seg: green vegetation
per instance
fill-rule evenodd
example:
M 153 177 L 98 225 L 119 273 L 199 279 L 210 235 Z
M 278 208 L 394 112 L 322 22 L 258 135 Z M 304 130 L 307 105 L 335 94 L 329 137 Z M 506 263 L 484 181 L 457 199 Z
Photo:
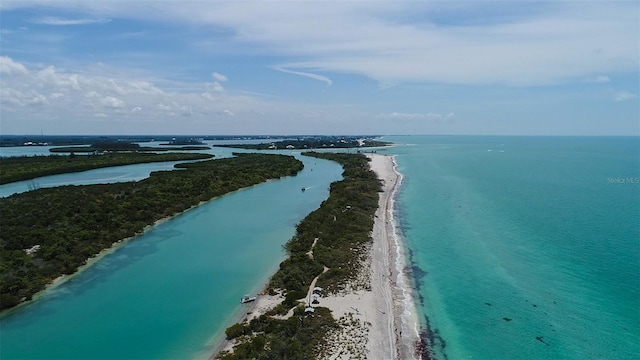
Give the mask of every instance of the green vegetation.
M 341 164 L 344 168 L 343 180 L 331 184 L 330 197 L 323 202 L 320 208 L 311 213 L 297 226 L 295 236 L 284 245 L 290 257 L 280 264 L 280 268 L 272 278 L 269 285 L 270 289 L 284 289 L 288 292 L 306 289 L 314 278 L 322 273 L 323 266 L 330 269 L 319 277 L 318 284 L 326 290 L 337 291 L 343 288 L 348 281 L 353 280 L 359 269 L 371 241 L 370 233 L 373 227 L 374 215 L 378 205 L 378 193 L 381 189 L 381 184 L 374 172 L 369 169 L 368 158 L 360 154 L 328 153 L 311 152 L 304 155 L 332 160 Z M 313 251 L 313 259 L 306 255 L 317 237 L 318 241 Z
M 144 163 L 173 161 L 207 159 L 214 155 L 202 154 L 176 153 L 158 154 L 132 153 L 111 153 L 106 155 L 66 156 L 56 156 L 10 157 L 0 158 L 0 184 L 4 184 L 12 182 L 33 179 L 38 177 L 66 173 L 84 171 L 97 168 Z
M 225 352 L 218 354 L 217 359 L 234 360 L 259 359 L 284 359 L 309 360 L 317 358 L 316 353 L 325 343 L 325 334 L 337 325 L 328 308 L 316 307 L 313 316 L 305 316 L 303 307 L 297 307 L 292 317 L 285 319 L 276 319 L 263 315 L 254 319 L 248 323 L 234 325 L 226 330 L 228 339 L 235 339 L 239 340 L 239 345 L 235 346 L 232 353 Z
M 297 149 L 301 149 L 305 150 L 310 149 L 335 148 L 352 148 L 375 147 L 387 146 L 392 143 L 369 139 L 362 140 L 351 137 L 324 137 L 295 139 L 267 143 L 255 144 L 241 144 L 215 145 L 222 147 L 228 147 L 249 149 L 256 150 L 276 150 Z
M 273 276 L 268 286 L 269 294 L 282 290 L 286 299 L 269 313 L 247 322 L 233 325 L 226 331 L 227 339 L 236 339 L 239 344 L 234 347 L 233 353 L 220 353 L 217 358 L 225 360 L 246 359 L 317 359 L 325 343 L 326 334 L 330 329 L 340 326 L 332 316 L 328 308 L 316 307 L 313 316 L 304 316 L 304 307 L 297 300 L 305 297 L 308 288 L 315 277 L 320 275 L 317 283 L 327 291 L 340 291 L 361 272 L 363 264 L 371 245 L 371 233 L 381 185 L 374 172 L 369 169 L 368 160 L 363 154 L 323 153 L 305 153 L 305 155 L 332 160 L 341 164 L 344 168 L 343 180 L 331 184 L 330 195 L 317 210 L 311 213 L 297 225 L 296 234 L 284 245 L 289 257 L 280 264 L 280 268 Z M 284 319 L 278 319 L 268 315 L 284 314 L 295 306 L 294 316 Z M 313 258 L 307 254 L 317 237 L 318 241 L 313 249 Z M 364 288 L 370 285 L 361 283 Z M 323 273 L 324 267 L 330 268 Z
M 289 155 L 237 154 L 235 158 L 178 164 L 185 171 L 168 171 L 152 173 L 148 179 L 137 182 L 62 187 L 41 189 L 0 199 L 0 216 L 2 223 L 0 230 L 0 305 L 2 309 L 10 308 L 31 297 L 58 276 L 75 272 L 89 258 L 110 247 L 116 242 L 141 233 L 145 227 L 165 217 L 176 214 L 202 202 L 238 189 L 276 178 L 295 174 L 303 168 L 303 164 Z
M 96 153 L 129 152 L 155 152 L 178 151 L 207 150 L 211 148 L 207 146 L 192 146 L 164 147 L 142 147 L 137 144 L 121 143 L 118 143 L 107 146 L 104 144 L 96 144 L 89 146 L 73 146 L 52 148 L 48 151 L 52 153 Z
M 139 143 L 158 141 L 162 142 L 183 141 L 195 138 L 192 136 L 168 135 L 120 135 L 116 136 L 94 135 L 14 135 L 0 134 L 0 147 L 31 146 L 54 146 L 88 145 L 96 142 L 109 141 L 125 141 Z M 286 137 L 280 136 L 254 135 L 239 136 L 235 135 L 231 136 L 227 135 L 210 135 L 206 136 L 198 135 L 203 140 L 243 140 L 266 139 L 282 139 Z

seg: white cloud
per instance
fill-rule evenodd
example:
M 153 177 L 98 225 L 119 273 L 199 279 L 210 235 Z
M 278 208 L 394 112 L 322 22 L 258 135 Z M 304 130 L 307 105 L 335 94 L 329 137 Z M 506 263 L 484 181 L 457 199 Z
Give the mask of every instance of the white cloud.
M 201 94 L 202 97 L 208 100 L 215 100 L 215 97 L 211 94 L 207 92 L 205 92 Z
M 194 113 L 192 108 L 188 106 L 182 106 L 180 109 L 180 114 L 183 116 L 192 116 Z
M 22 98 L 25 96 L 19 91 L 5 87 L 0 87 L 0 103 L 5 105 L 4 109 L 14 106 L 18 107 L 23 106 Z
M 36 73 L 36 77 L 44 83 L 50 86 L 53 86 L 57 88 L 66 88 L 78 91 L 81 90 L 79 79 L 81 78 L 76 74 L 61 74 L 57 72 L 54 66 L 48 66 L 41 70 Z
M 80 25 L 97 24 L 102 24 L 107 23 L 111 21 L 111 19 L 103 18 L 90 18 L 70 19 L 66 19 L 55 17 L 49 16 L 31 20 L 32 23 L 47 25 L 60 26 Z
M 454 118 L 455 114 L 451 112 L 447 114 L 442 114 L 430 112 L 426 113 L 416 113 L 394 112 L 389 113 L 381 113 L 379 116 L 383 118 L 391 119 L 406 120 L 420 120 L 435 121 L 448 120 Z
M 604 75 L 600 75 L 596 76 L 587 77 L 584 82 L 593 83 L 607 83 L 611 81 L 609 77 Z
M 24 65 L 14 61 L 10 58 L 6 56 L 0 56 L 0 74 L 14 75 L 27 74 L 28 72 Z
M 630 100 L 634 99 L 638 97 L 636 94 L 625 91 L 620 91 L 615 93 L 614 94 L 614 101 L 619 102 Z
M 47 22 L 54 23 L 97 21 L 112 18 L 144 20 L 228 29 L 229 36 L 222 39 L 228 50 L 251 55 L 269 53 L 293 59 L 281 62 L 276 68 L 331 84 L 329 78 L 312 72 L 360 74 L 384 84 L 413 83 L 474 84 L 498 84 L 510 86 L 532 86 L 581 81 L 593 74 L 618 74 L 637 70 L 640 64 L 637 3 L 632 1 L 575 1 L 547 2 L 531 11 L 532 5 L 527 2 L 506 2 L 494 10 L 484 2 L 379 2 L 363 1 L 333 2 L 328 6 L 322 2 L 232 2 L 228 1 L 194 2 L 163 1 L 159 2 L 82 2 L 81 8 L 76 2 L 22 1 L 3 0 L 2 8 L 9 9 L 42 5 L 76 11 L 101 18 L 65 19 L 49 18 Z M 220 34 L 211 35 L 209 40 L 206 32 L 192 42 L 203 51 L 211 51 L 211 43 L 220 44 Z
M 326 86 L 331 86 L 332 84 L 332 80 L 327 77 L 320 75 L 307 72 L 297 71 L 290 70 L 280 66 L 274 66 L 273 69 L 281 72 L 296 75 L 305 77 L 324 82 L 328 85 Z M 294 65 L 288 65 L 291 66 L 296 66 Z
M 48 98 L 32 89 L 24 89 L 24 91 L 9 88 L 5 87 L 0 87 L 0 103 L 4 104 L 8 107 L 15 106 L 20 107 L 37 106 L 41 106 L 49 104 Z
M 225 91 L 224 87 L 218 82 L 216 81 L 212 83 L 207 83 L 207 88 L 212 90 L 216 92 L 223 92 Z
M 39 129 L 53 119 L 64 119 L 65 126 L 59 126 L 59 133 L 74 133 L 75 129 L 83 127 L 82 122 L 92 118 L 104 118 L 126 120 L 127 125 L 116 129 L 94 123 L 96 133 L 139 133 L 150 129 L 148 124 L 154 124 L 153 131 L 162 131 L 156 126 L 165 126 L 163 132 L 190 133 L 201 131 L 219 132 L 217 121 L 232 117 L 236 120 L 232 126 L 237 126 L 236 130 L 228 129 L 223 131 L 241 133 L 264 132 L 274 131 L 270 123 L 264 120 L 299 118 L 307 109 L 303 106 L 279 101 L 273 98 L 248 94 L 232 94 L 215 90 L 217 86 L 211 83 L 183 83 L 156 78 L 160 83 L 166 83 L 171 90 L 164 89 L 147 79 L 131 75 L 127 76 L 126 71 L 120 71 L 118 78 L 105 75 L 101 68 L 75 73 L 45 64 L 27 66 L 7 57 L 4 62 L 11 65 L 11 69 L 23 69 L 22 76 L 3 76 L 0 88 L 0 106 L 3 131 L 10 128 L 28 132 L 32 123 Z M 176 129 L 176 123 L 168 120 L 181 115 L 180 125 Z M 255 119 L 256 114 L 264 114 L 263 120 L 259 122 Z
M 172 111 L 173 109 L 172 107 L 161 103 L 159 104 L 157 104 L 156 107 L 158 110 L 165 111 Z
M 140 94 L 159 95 L 163 94 L 163 90 L 162 90 L 151 83 L 147 81 L 139 80 L 131 80 L 125 83 L 125 88 L 121 90 L 125 94 Z
M 228 80 L 228 79 L 225 75 L 215 72 L 214 72 L 211 74 L 214 79 L 217 82 L 224 82 Z
M 20 31 L 24 31 L 29 30 L 25 27 L 18 27 L 18 29 L 16 30 L 8 29 L 4 28 L 0 28 L 0 35 L 4 35 L 13 34 Z
M 107 96 L 100 100 L 101 105 L 107 108 L 117 109 L 122 108 L 124 108 L 126 105 L 124 101 L 120 99 L 111 96 Z
M 48 104 L 48 100 L 47 99 L 44 95 L 38 94 L 34 94 L 31 98 L 27 100 L 26 104 L 29 105 L 43 105 Z
M 245 53 L 253 48 L 288 57 L 297 61 L 280 63 L 275 69 L 304 70 L 296 74 L 328 82 L 314 73 L 304 71 L 357 74 L 363 75 L 383 83 L 497 84 L 511 86 L 536 86 L 580 81 L 591 74 L 598 73 L 617 74 L 636 70 L 639 66 L 637 5 L 632 2 L 549 2 L 533 11 L 527 3 L 517 2 L 501 4 L 501 10 L 490 10 L 485 4 L 436 2 L 352 2 L 325 4 L 321 2 L 270 2 L 268 6 L 258 2 L 215 2 L 203 7 L 201 3 L 182 7 L 171 14 L 176 21 L 225 27 L 234 34 L 233 41 Z M 158 11 L 148 17 L 163 17 Z M 484 17 L 481 22 L 476 14 L 481 12 Z

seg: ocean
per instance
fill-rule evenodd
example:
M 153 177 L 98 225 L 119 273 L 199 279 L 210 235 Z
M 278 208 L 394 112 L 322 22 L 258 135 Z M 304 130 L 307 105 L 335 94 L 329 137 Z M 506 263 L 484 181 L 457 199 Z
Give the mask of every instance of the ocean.
M 408 249 L 419 314 L 438 359 L 637 359 L 640 349 L 640 139 L 636 137 L 508 137 L 409 136 L 383 138 L 400 145 L 380 152 L 394 154 L 404 181 L 397 199 L 395 212 L 403 239 Z

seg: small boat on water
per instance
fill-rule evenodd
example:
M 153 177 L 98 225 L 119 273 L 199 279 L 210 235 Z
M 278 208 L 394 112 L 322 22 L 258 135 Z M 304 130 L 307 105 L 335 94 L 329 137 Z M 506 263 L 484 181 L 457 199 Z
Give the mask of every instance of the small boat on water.
M 307 191 L 305 190 L 307 189 L 303 187 L 301 190 L 303 192 Z
M 250 297 L 249 295 L 244 295 L 241 299 L 240 301 L 242 304 L 250 302 L 255 301 L 257 297 L 253 296 L 254 297 Z

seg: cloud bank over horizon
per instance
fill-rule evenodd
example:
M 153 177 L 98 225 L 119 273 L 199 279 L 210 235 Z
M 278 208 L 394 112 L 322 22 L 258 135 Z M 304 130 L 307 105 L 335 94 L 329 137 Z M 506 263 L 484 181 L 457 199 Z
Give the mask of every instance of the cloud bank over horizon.
M 39 132 L 42 127 L 63 131 L 105 132 L 118 122 L 120 131 L 134 133 L 150 128 L 158 132 L 249 133 L 410 133 L 479 134 L 596 134 L 639 135 L 640 4 L 632 2 L 373 2 L 296 2 L 258 1 L 253 2 L 99 1 L 5 1 L 1 2 L 0 73 L 1 124 L 3 133 Z

